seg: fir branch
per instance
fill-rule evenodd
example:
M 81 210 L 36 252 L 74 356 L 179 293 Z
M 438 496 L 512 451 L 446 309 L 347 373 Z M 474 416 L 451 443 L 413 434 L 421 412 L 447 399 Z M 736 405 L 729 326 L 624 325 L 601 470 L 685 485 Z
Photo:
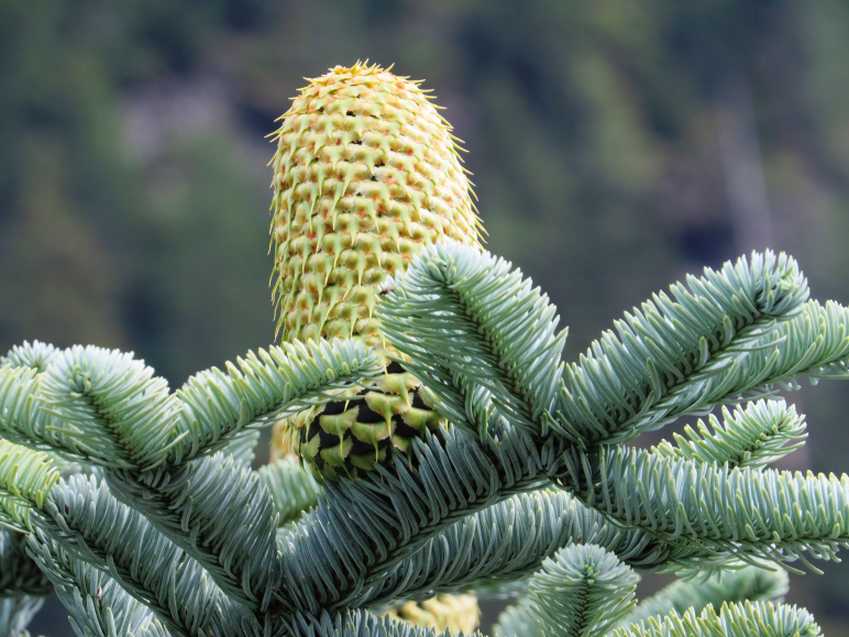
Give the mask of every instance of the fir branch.
M 166 382 L 129 354 L 95 347 L 75 347 L 55 355 L 43 375 L 29 369 L 0 369 L 0 434 L 12 440 L 38 449 L 48 449 L 107 468 L 126 469 L 151 469 L 164 464 L 180 464 L 203 453 L 209 454 L 231 442 L 243 429 L 264 427 L 279 418 L 325 400 L 330 393 L 379 375 L 384 370 L 376 354 L 357 341 L 321 341 L 250 352 L 234 364 L 226 363 L 226 373 L 214 368 L 193 376 L 176 394 L 169 394 Z
M 739 407 L 732 412 L 723 406 L 721 422 L 715 415 L 710 415 L 707 424 L 700 419 L 694 427 L 686 426 L 681 434 L 673 434 L 674 444 L 665 440 L 651 450 L 659 455 L 741 467 L 763 467 L 776 461 L 802 447 L 807 437 L 804 417 L 796 413 L 795 407 L 789 406 L 782 400 L 750 402 L 745 408 Z
M 755 295 L 761 301 L 763 306 L 758 312 L 758 317 L 770 316 L 760 323 L 757 329 L 749 328 L 745 335 L 746 339 L 738 339 L 733 343 L 734 347 L 726 347 L 727 352 L 735 351 L 742 343 L 754 341 L 766 330 L 774 324 L 773 318 L 783 312 L 787 313 L 798 312 L 798 306 L 807 294 L 803 280 L 795 269 L 795 264 L 781 256 L 777 259 L 772 258 L 772 265 L 786 266 L 784 273 L 776 276 L 774 272 L 763 272 L 771 267 L 770 263 L 765 264 L 756 256 L 754 265 L 750 270 L 759 272 L 760 279 L 747 269 L 748 264 L 743 261 L 739 262 L 736 267 L 730 266 L 732 276 L 723 284 L 730 285 L 729 281 L 736 283 L 748 280 L 751 289 L 757 289 L 757 284 L 753 281 L 766 281 Z M 723 286 L 714 285 L 712 289 L 703 282 L 691 281 L 691 287 L 698 288 L 703 295 L 700 302 L 704 305 L 716 301 L 715 291 Z M 718 324 L 727 326 L 728 318 L 724 314 Z M 746 305 L 735 296 L 737 310 Z M 452 376 L 443 384 L 448 385 L 456 379 Z M 785 295 L 795 298 L 792 302 L 786 300 Z M 457 411 L 467 412 L 465 405 L 461 411 L 458 407 Z M 726 346 L 733 340 L 728 336 Z M 786 286 L 788 280 L 794 285 Z M 465 400 L 467 396 L 457 396 Z M 767 256 L 767 263 L 771 257 Z M 691 555 L 698 553 L 694 551 Z
M 197 376 L 176 397 L 167 394 L 167 386 L 154 377 L 151 370 L 126 354 L 94 348 L 75 348 L 57 357 L 44 376 L 37 399 L 73 430 L 86 430 L 111 443 L 89 458 L 106 467 L 111 484 L 127 502 L 139 507 L 166 533 L 208 568 L 218 583 L 245 602 L 264 607 L 269 603 L 270 580 L 275 574 L 276 553 L 272 507 L 267 493 L 256 479 L 226 462 L 202 460 L 194 467 L 152 469 L 139 473 L 136 467 L 161 465 L 166 453 L 185 437 L 193 445 L 188 453 L 184 443 L 177 452 L 182 461 L 210 448 L 196 444 L 203 436 L 223 446 L 264 416 L 279 417 L 281 409 L 298 411 L 331 390 L 359 381 L 364 374 L 377 374 L 380 367 L 375 355 L 357 343 L 341 341 L 267 350 L 239 361 L 239 366 L 228 365 L 229 375 L 219 374 L 220 383 L 204 382 Z M 232 493 L 222 510 L 220 495 Z M 180 423 L 189 425 L 182 432 L 176 425 L 180 408 Z M 233 401 L 211 400 L 226 396 Z
M 458 425 L 469 422 L 461 414 L 467 401 L 465 394 L 477 385 L 482 386 L 512 423 L 531 432 L 540 432 L 542 418 L 553 409 L 557 394 L 557 382 L 562 372 L 561 357 L 567 332 L 557 333 L 556 309 L 537 288 L 507 261 L 459 244 L 445 243 L 428 249 L 415 259 L 397 286 L 379 306 L 378 311 L 386 339 L 405 356 L 405 366 L 435 392 L 445 415 Z
M 573 545 L 560 550 L 554 557 L 544 562 L 540 571 L 530 578 L 527 594 L 520 602 L 503 613 L 495 629 L 495 637 L 603 637 L 635 604 L 635 593 L 639 577 L 613 554 L 597 546 L 589 545 L 581 546 Z
M 322 492 L 322 488 L 315 479 L 309 470 L 302 466 L 296 458 L 281 458 L 270 464 L 262 467 L 257 471 L 259 478 L 265 485 L 273 500 L 274 508 L 278 515 L 278 524 L 282 525 L 287 524 L 301 517 L 303 513 L 315 507 Z
M 39 373 L 44 372 L 52 360 L 60 350 L 50 344 L 44 343 L 35 339 L 33 342 L 25 341 L 20 345 L 13 346 L 0 360 L 0 368 L 29 368 Z
M 247 429 L 232 437 L 229 443 L 222 448 L 222 452 L 227 455 L 231 456 L 236 460 L 238 464 L 250 467 L 253 465 L 256 459 L 256 449 L 261 436 L 261 431 L 258 429 Z
M 753 351 L 729 352 L 717 361 L 710 377 L 704 386 L 705 396 L 702 401 L 718 402 L 736 394 L 763 394 L 775 392 L 782 386 L 794 387 L 796 379 L 807 376 L 813 380 L 826 379 L 844 379 L 849 361 L 849 309 L 831 300 L 823 304 L 811 300 L 803 306 L 801 312 L 790 321 L 780 323 L 753 344 Z
M 12 442 L 44 451 L 62 450 L 68 452 L 69 456 L 76 458 L 89 457 L 94 451 L 91 435 L 71 427 L 61 428 L 46 411 L 42 402 L 35 398 L 40 376 L 36 371 L 27 367 L 13 368 L 13 367 L 0 368 L 0 436 Z
M 701 396 L 697 381 L 704 377 L 712 362 L 723 354 L 737 353 L 750 347 L 779 320 L 785 320 L 799 313 L 808 297 L 807 283 L 793 258 L 768 252 L 726 263 L 717 271 L 706 268 L 702 277 L 687 276 L 686 284 L 674 283 L 668 293 L 658 293 L 614 324 L 616 332 L 606 331 L 578 361 L 567 366 L 559 408 L 561 416 L 552 428 L 564 436 L 574 437 L 576 428 L 584 439 L 607 443 L 626 440 L 643 431 L 660 427 L 686 412 L 694 399 Z
M 214 367 L 192 377 L 175 393 L 182 407 L 178 428 L 183 443 L 168 456 L 168 464 L 180 464 L 203 453 L 213 452 L 231 440 L 234 434 L 247 428 L 264 428 L 281 418 L 295 414 L 313 405 L 325 402 L 334 392 L 379 377 L 384 368 L 376 353 L 358 341 L 348 340 L 323 341 L 319 340 L 260 349 L 237 359 L 236 363 L 226 363 L 224 371 Z
M 712 434 L 699 422 L 698 432 L 685 428 L 686 439 L 676 435 L 677 447 L 665 441 L 651 451 L 659 455 L 727 465 L 731 468 L 742 466 L 749 467 L 760 467 L 801 446 L 806 436 L 804 418 L 797 415 L 794 407 L 788 405 L 782 400 L 749 403 L 745 409 L 738 408 L 732 415 L 724 408 L 725 426 L 719 425 L 715 418 L 710 417 L 714 430 Z M 677 547 L 637 529 L 630 527 L 629 532 L 634 533 L 644 541 L 647 549 L 664 558 L 640 566 L 663 570 L 670 570 L 693 577 L 693 566 L 697 572 L 700 565 L 716 562 L 727 562 L 733 557 L 725 553 L 716 554 L 715 548 L 700 547 L 685 544 L 683 548 L 686 558 L 683 564 L 678 560 L 682 547 Z
M 563 477 L 564 483 L 574 488 L 583 501 L 619 524 L 639 529 L 672 547 L 670 560 L 684 566 L 726 565 L 735 560 L 746 560 L 754 563 L 776 561 L 791 569 L 790 563 L 799 560 L 810 570 L 820 572 L 805 556 L 823 560 L 837 560 L 837 549 L 849 543 L 849 476 L 817 475 L 745 468 L 741 469 L 661 456 L 643 450 L 623 448 L 601 448 L 595 460 L 577 459 Z
M 814 379 L 843 378 L 845 368 L 849 361 L 849 309 L 831 301 L 823 305 L 814 300 L 804 304 L 792 319 L 776 322 L 762 330 L 743 347 L 739 343 L 718 355 L 686 383 L 675 387 L 664 400 L 642 411 L 632 424 L 640 431 L 658 428 L 684 415 L 704 412 L 723 402 L 770 395 L 785 387 L 795 388 L 797 378 L 807 376 Z
M 97 431 L 90 426 L 79 428 L 58 420 L 49 412 L 38 394 L 40 382 L 44 375 L 29 367 L 0 367 L 0 436 L 12 442 L 34 449 L 47 452 L 62 473 L 72 473 L 91 469 L 88 459 L 99 455 L 103 451 L 98 447 L 109 446 L 110 441 L 100 441 Z
M 345 607 L 369 587 L 367 582 L 378 581 L 435 535 L 463 516 L 479 511 L 514 494 L 544 485 L 559 469 L 562 450 L 554 443 L 538 446 L 529 436 L 517 431 L 505 438 L 498 447 L 486 447 L 464 432 L 453 429 L 444 433 L 443 438 L 430 437 L 414 443 L 412 465 L 398 458 L 391 467 L 379 468 L 363 479 L 330 484 L 316 509 L 307 514 L 287 538 L 290 548 L 284 560 L 281 612 L 296 610 L 307 612 Z
M 41 379 L 37 397 L 49 414 L 61 424 L 63 433 L 55 439 L 57 450 L 77 455 L 81 450 L 78 446 L 63 444 L 69 439 L 84 443 L 85 459 L 103 467 L 120 468 L 144 467 L 156 464 L 162 451 L 174 444 L 174 424 L 177 414 L 177 406 L 164 379 L 154 376 L 153 370 L 128 354 L 103 348 L 75 346 L 54 357 Z M 77 436 L 67 436 L 68 429 Z
M 674 582 L 643 601 L 627 616 L 621 622 L 622 626 L 643 621 L 653 616 L 659 617 L 674 612 L 681 614 L 692 608 L 697 614 L 709 605 L 719 612 L 723 603 L 730 602 L 782 600 L 789 588 L 789 579 L 785 570 L 777 568 L 770 570 L 748 566 L 714 574 L 709 577 L 690 581 L 681 580 Z
M 149 607 L 173 634 L 182 637 L 201 637 L 212 632 L 240 627 L 246 612 L 220 593 L 200 566 L 160 533 L 139 513 L 118 502 L 96 477 L 76 475 L 55 485 L 38 515 L 33 515 L 33 524 L 42 537 L 56 542 L 73 556 L 91 564 L 117 581 L 133 597 Z
M 660 619 L 654 617 L 644 622 L 617 628 L 611 633 L 611 637 L 714 637 L 720 635 L 724 637 L 750 637 L 754 635 L 761 637 L 822 637 L 822 632 L 812 616 L 807 610 L 793 606 L 768 602 L 745 602 L 741 604 L 725 604 L 718 613 L 712 606 L 708 606 L 700 613 L 690 610 L 681 615 L 671 613 Z
M 25 532 L 30 529 L 30 517 L 32 510 L 43 506 L 51 489 L 60 479 L 58 472 L 46 453 L 31 450 L 4 440 L 0 439 L 0 527 L 5 526 L 13 530 Z
M 124 637 L 130 635 L 140 637 L 168 637 L 165 627 L 155 617 L 149 608 L 129 595 L 110 577 L 87 563 L 73 557 L 42 533 L 37 533 L 29 538 L 29 549 L 55 586 L 58 597 L 68 611 L 71 625 L 78 637 Z
M 558 489 L 544 489 L 515 496 L 462 519 L 437 535 L 394 569 L 390 575 L 379 580 L 379 586 L 366 588 L 355 599 L 349 600 L 352 606 L 382 605 L 399 598 L 424 599 L 438 592 L 454 592 L 466 590 L 498 589 L 537 570 L 543 560 L 569 544 L 596 544 L 612 552 L 629 565 L 649 569 L 665 569 L 676 548 L 646 532 L 612 523 L 601 513 L 587 507 L 566 492 Z M 708 549 L 698 552 L 691 548 L 687 558 L 696 563 L 709 557 Z
M 219 373 L 216 382 L 206 382 L 197 376 L 176 396 L 167 394 L 167 385 L 153 377 L 152 371 L 127 355 L 96 348 L 74 348 L 57 357 L 47 371 L 35 398 L 75 430 L 87 430 L 113 443 L 111 448 L 101 449 L 89 459 L 106 467 L 111 486 L 128 502 L 144 511 L 156 524 L 209 570 L 215 579 L 228 593 L 257 608 L 268 606 L 277 561 L 271 498 L 250 471 L 242 471 L 227 461 L 203 459 L 177 469 L 168 464 L 141 472 L 137 468 L 162 464 L 168 453 L 179 456 L 181 462 L 229 443 L 249 426 L 258 426 L 324 398 L 328 392 L 360 381 L 365 374 L 377 375 L 382 369 L 376 356 L 359 343 L 340 341 L 269 349 L 228 366 L 228 374 Z M 219 496 L 231 493 L 223 509 Z
M 610 524 L 600 513 L 586 507 L 565 491 L 557 489 L 542 489 L 531 493 L 519 494 L 458 521 L 434 537 L 407 559 L 396 566 L 389 576 L 382 578 L 352 601 L 352 605 L 383 605 L 400 598 L 425 599 L 437 593 L 499 588 L 523 578 L 539 569 L 543 561 L 570 544 L 596 544 L 614 553 L 623 561 L 634 566 L 655 567 L 665 563 L 669 551 L 646 534 Z
M 268 607 L 278 573 L 278 559 L 275 538 L 277 522 L 270 494 L 256 473 L 231 456 L 219 453 L 213 456 L 194 460 L 179 468 L 166 468 L 140 473 L 125 471 L 107 471 L 106 479 L 116 497 L 146 516 L 157 528 L 202 565 L 221 588 L 233 598 L 257 610 Z
M 0 597 L 0 635 L 12 637 L 24 637 L 28 636 L 26 628 L 43 604 L 43 598 L 23 595 L 12 597 Z
M 52 590 L 51 584 L 38 567 L 26 553 L 24 546 L 25 535 L 0 528 L 0 598 L 20 595 L 41 596 L 49 594 Z

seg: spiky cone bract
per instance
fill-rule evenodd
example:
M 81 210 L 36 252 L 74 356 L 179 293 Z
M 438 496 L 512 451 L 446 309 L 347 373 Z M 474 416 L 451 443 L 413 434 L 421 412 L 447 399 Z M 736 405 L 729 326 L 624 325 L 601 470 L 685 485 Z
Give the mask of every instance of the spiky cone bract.
M 277 316 L 277 333 L 284 340 L 358 337 L 388 355 L 374 310 L 385 279 L 401 273 L 420 250 L 445 238 L 479 246 L 481 229 L 468 176 L 460 160 L 458 141 L 419 82 L 400 77 L 379 66 L 359 62 L 350 67 L 336 67 L 317 78 L 310 79 L 284 115 L 279 129 L 272 135 L 278 145 L 273 160 L 271 247 L 273 255 L 272 296 Z M 275 430 L 273 456 L 295 451 L 323 477 L 355 476 L 409 447 L 411 438 L 440 426 L 421 384 L 396 363 L 377 384 L 345 393 L 321 410 L 311 410 L 280 424 Z
M 476 596 L 472 594 L 439 594 L 432 598 L 417 602 L 413 601 L 407 602 L 384 614 L 403 620 L 415 625 L 465 634 L 470 634 L 478 628 L 480 617 L 480 610 Z

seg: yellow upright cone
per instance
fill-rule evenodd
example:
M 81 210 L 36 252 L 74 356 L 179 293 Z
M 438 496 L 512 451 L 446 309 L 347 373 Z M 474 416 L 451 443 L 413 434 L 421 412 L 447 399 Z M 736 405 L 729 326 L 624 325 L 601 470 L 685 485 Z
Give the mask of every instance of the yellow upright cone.
M 451 128 L 418 83 L 379 67 L 359 62 L 351 67 L 335 67 L 319 78 L 310 79 L 284 115 L 276 133 L 277 149 L 271 163 L 274 168 L 271 237 L 274 262 L 272 295 L 277 315 L 277 331 L 283 340 L 358 336 L 382 351 L 384 345 L 374 311 L 380 287 L 387 277 L 401 273 L 421 249 L 446 238 L 478 246 L 481 229 L 471 189 Z M 410 439 L 436 427 L 438 421 L 420 384 L 396 363 L 387 368 L 387 376 L 374 386 L 341 397 L 318 414 L 315 410 L 284 422 L 275 431 L 276 454 L 293 447 L 322 477 L 353 476 L 408 448 Z
M 463 594 L 455 595 L 442 594 L 420 602 L 408 602 L 387 612 L 386 615 L 407 621 L 415 625 L 440 630 L 446 630 L 457 633 L 471 633 L 478 628 L 480 617 L 480 611 L 476 596 L 472 594 Z

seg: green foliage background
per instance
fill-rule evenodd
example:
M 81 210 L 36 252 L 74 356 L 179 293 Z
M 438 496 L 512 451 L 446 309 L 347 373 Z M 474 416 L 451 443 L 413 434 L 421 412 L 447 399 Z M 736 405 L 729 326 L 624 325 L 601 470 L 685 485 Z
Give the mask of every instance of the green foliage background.
M 768 245 L 798 257 L 817 297 L 849 302 L 849 68 L 845 63 L 849 5 L 839 0 L 812 3 L 650 0 L 646 2 L 392 2 L 385 0 L 306 2 L 128 0 L 124 2 L 5 0 L 0 3 L 0 295 L 0 350 L 28 338 L 133 349 L 175 384 L 192 372 L 271 341 L 273 326 L 267 288 L 268 159 L 273 148 L 263 140 L 305 76 L 366 57 L 428 82 L 468 148 L 491 250 L 519 264 L 551 295 L 571 327 L 570 352 L 578 352 L 610 319 L 683 273 Z M 811 442 L 786 464 L 835 471 L 847 469 L 849 397 L 841 384 L 793 399 L 809 416 Z M 830 635 L 849 628 L 848 567 L 832 566 L 825 577 L 795 578 L 790 599 L 810 607 Z

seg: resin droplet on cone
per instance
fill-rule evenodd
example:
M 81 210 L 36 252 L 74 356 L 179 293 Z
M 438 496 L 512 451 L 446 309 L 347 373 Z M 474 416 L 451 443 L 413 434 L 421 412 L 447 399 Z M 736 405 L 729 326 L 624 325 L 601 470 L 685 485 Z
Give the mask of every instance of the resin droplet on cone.
M 451 128 L 418 83 L 375 65 L 358 63 L 351 67 L 335 67 L 323 76 L 309 80 L 285 114 L 275 135 L 277 150 L 271 163 L 274 168 L 271 237 L 274 264 L 272 294 L 277 314 L 277 330 L 282 340 L 359 337 L 382 351 L 385 347 L 374 312 L 381 285 L 387 277 L 403 272 L 420 249 L 446 238 L 478 246 L 481 228 L 470 187 Z M 346 394 L 323 410 L 314 410 L 289 420 L 274 431 L 277 455 L 293 448 L 325 478 L 357 474 L 407 448 L 411 438 L 437 426 L 438 421 L 414 379 L 397 367 L 375 386 Z

